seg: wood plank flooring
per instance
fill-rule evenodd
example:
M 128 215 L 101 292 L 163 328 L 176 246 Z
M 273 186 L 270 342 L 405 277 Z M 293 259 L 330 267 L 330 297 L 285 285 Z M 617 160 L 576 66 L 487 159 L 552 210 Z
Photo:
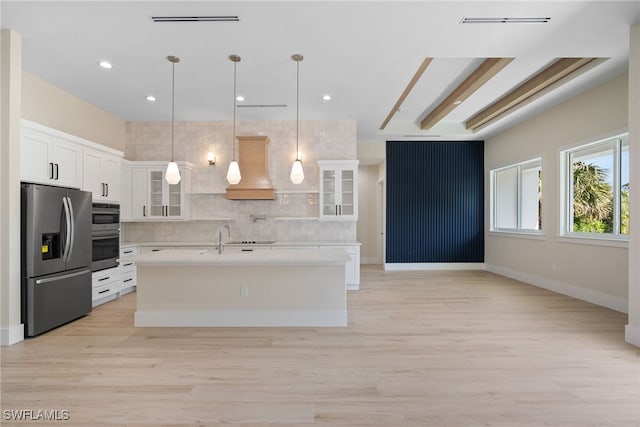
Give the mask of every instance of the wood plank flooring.
M 540 426 L 640 426 L 640 350 L 624 342 L 625 315 L 486 272 L 384 272 L 377 266 L 363 266 L 361 291 L 348 293 L 349 327 L 340 328 L 133 328 L 135 293 L 95 309 L 91 315 L 39 337 L 2 349 L 1 393 L 2 425 L 24 425 L 8 419 L 8 411 L 24 409 L 69 411 L 69 420 L 36 425 L 125 426 L 214 426 L 229 423 L 280 426 Z

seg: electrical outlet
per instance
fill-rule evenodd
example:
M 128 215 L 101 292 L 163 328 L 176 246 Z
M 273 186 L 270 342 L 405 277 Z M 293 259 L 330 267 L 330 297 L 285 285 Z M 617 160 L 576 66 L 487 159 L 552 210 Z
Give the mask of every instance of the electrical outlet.
M 240 296 L 245 297 L 249 295 L 249 289 L 247 285 L 242 285 L 240 288 Z

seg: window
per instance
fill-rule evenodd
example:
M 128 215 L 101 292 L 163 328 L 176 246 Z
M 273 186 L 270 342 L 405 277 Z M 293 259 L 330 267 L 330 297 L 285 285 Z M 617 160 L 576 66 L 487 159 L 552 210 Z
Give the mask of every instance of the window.
M 563 234 L 568 235 L 607 238 L 626 238 L 629 232 L 629 157 L 628 134 L 624 134 L 585 145 L 563 152 L 563 157 L 565 186 L 564 209 Z
M 491 185 L 491 231 L 520 232 L 540 232 L 542 223 L 542 204 L 541 194 L 542 188 L 541 159 L 539 158 L 490 171 Z

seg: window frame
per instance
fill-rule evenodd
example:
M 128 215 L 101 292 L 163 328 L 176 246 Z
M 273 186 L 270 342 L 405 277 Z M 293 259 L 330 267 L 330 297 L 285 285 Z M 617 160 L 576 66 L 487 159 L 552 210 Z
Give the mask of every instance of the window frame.
M 528 166 L 539 166 L 541 174 L 543 169 L 543 159 L 541 155 L 533 158 L 499 167 L 489 171 L 490 187 L 490 217 L 489 232 L 504 235 L 522 235 L 535 238 L 544 236 L 543 226 L 538 229 L 534 229 L 522 228 L 522 169 Z M 497 181 L 496 177 L 498 173 L 514 168 L 516 168 L 516 199 L 517 203 L 516 210 L 516 216 L 517 228 L 512 228 L 498 227 L 496 223 L 497 219 Z M 542 199 L 542 187 L 538 196 Z
M 559 199 L 560 212 L 558 237 L 560 241 L 585 243 L 590 244 L 603 244 L 609 246 L 626 246 L 630 235 L 620 233 L 621 217 L 621 190 L 623 185 L 621 181 L 622 155 L 622 148 L 625 144 L 628 150 L 629 143 L 627 130 L 615 132 L 608 136 L 589 142 L 573 146 L 560 151 L 560 184 Z M 601 145 L 604 150 L 609 145 L 613 145 L 613 168 L 612 175 L 613 211 L 614 233 L 583 232 L 573 231 L 573 155 L 578 152 L 596 148 Z

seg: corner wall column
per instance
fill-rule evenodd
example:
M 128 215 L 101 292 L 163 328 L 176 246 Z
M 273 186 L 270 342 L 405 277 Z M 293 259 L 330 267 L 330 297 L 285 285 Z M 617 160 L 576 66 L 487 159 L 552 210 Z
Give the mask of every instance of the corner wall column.
M 628 322 L 625 329 L 625 341 L 633 345 L 640 346 L 640 22 L 635 24 L 630 28 L 629 61 L 628 117 L 630 173 L 630 222 L 631 228 L 628 253 L 629 259 L 628 308 Z
M 21 323 L 20 244 L 20 132 L 22 76 L 22 40 L 19 34 L 11 30 L 3 29 L 0 33 L 0 95 L 0 241 L 0 345 L 11 345 L 24 339 L 24 331 Z

